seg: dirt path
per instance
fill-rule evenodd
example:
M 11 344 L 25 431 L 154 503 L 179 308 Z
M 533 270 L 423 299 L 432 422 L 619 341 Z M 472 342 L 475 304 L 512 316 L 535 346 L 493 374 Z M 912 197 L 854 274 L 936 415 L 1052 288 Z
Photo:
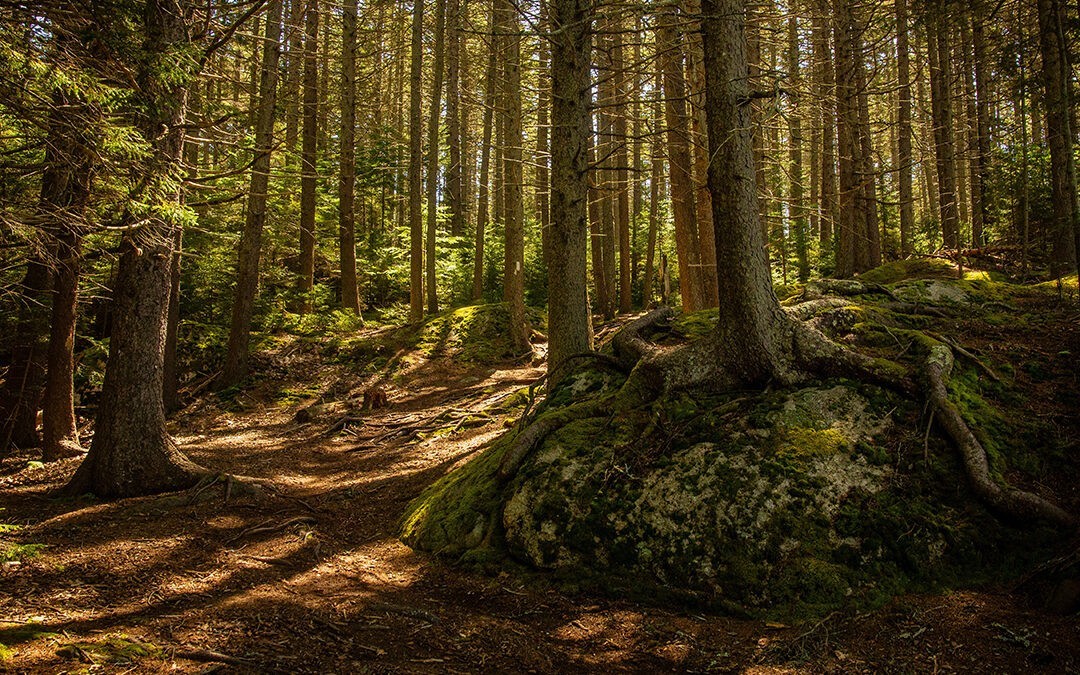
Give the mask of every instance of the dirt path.
M 364 415 L 364 423 L 329 436 L 324 431 L 356 404 L 363 380 L 307 362 L 292 368 L 293 381 L 313 381 L 336 398 L 305 425 L 293 419 L 304 403 L 276 403 L 268 393 L 246 395 L 239 412 L 222 413 L 213 397 L 176 421 L 174 433 L 183 450 L 207 468 L 271 481 L 277 491 L 248 496 L 224 480 L 200 492 L 103 504 L 51 501 L 43 495 L 73 472 L 76 461 L 26 469 L 26 458 L 8 461 L 0 471 L 0 522 L 22 524 L 14 539 L 46 545 L 40 556 L 0 567 L 0 642 L 9 646 L 3 672 L 480 672 L 672 671 L 685 672 L 1075 672 L 1080 669 L 1080 629 L 1074 619 L 1049 616 L 1026 607 L 1023 596 L 980 592 L 902 598 L 871 614 L 832 614 L 820 623 L 794 627 L 647 606 L 561 591 L 540 577 L 482 576 L 447 568 L 397 542 L 394 529 L 409 499 L 504 430 L 512 417 L 500 412 L 500 403 L 543 372 L 529 367 L 477 370 L 440 360 L 415 364 L 391 393 L 391 407 Z

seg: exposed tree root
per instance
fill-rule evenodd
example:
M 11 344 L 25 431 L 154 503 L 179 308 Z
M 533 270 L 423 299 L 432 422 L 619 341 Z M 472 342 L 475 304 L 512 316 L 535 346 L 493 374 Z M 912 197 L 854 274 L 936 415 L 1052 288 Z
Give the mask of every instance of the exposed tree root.
M 552 433 L 574 421 L 598 415 L 602 410 L 602 406 L 596 403 L 585 402 L 540 417 L 519 433 L 501 460 L 496 476 L 503 483 L 512 478 L 532 451 L 536 449 Z
M 996 511 L 1018 520 L 1036 518 L 1050 522 L 1066 528 L 1075 528 L 1077 524 L 1076 518 L 1059 507 L 1032 493 L 1007 486 L 1000 486 L 991 476 L 985 451 L 961 415 L 959 410 L 948 398 L 947 383 L 954 361 L 951 350 L 945 344 L 932 347 L 926 362 L 927 395 L 939 422 L 958 447 L 962 456 L 966 472 L 975 494 Z

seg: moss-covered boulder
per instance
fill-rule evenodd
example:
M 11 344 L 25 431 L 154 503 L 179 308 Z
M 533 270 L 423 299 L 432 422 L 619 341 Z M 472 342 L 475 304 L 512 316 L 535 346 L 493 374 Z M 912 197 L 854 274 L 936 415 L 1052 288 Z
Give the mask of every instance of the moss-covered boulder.
M 970 492 L 954 448 L 945 439 L 926 432 L 927 420 L 921 400 L 846 379 L 809 383 L 801 388 L 715 394 L 694 391 L 672 394 L 616 415 L 623 378 L 593 363 L 568 378 L 546 398 L 538 416 L 561 416 L 553 432 L 528 454 L 511 479 L 499 481 L 498 468 L 520 428 L 507 433 L 483 453 L 430 487 L 410 506 L 402 528 L 403 541 L 414 547 L 483 566 L 511 557 L 572 584 L 628 595 L 679 599 L 753 615 L 819 615 L 843 605 L 870 606 L 903 591 L 970 585 L 1013 576 L 1051 548 L 1058 534 L 1033 522 L 1017 527 L 990 514 Z M 973 364 L 954 373 L 952 395 L 975 433 L 993 436 L 985 441 L 996 478 L 1019 473 L 1027 482 L 1040 480 L 1046 468 L 1037 459 L 1053 456 L 1054 440 L 1026 431 L 1022 400 Z M 851 300 L 848 338 L 886 364 L 916 367 L 936 340 L 923 330 L 933 328 L 946 334 L 952 324 L 927 325 L 931 317 L 898 313 L 866 296 Z M 901 266 L 882 271 L 896 295 L 921 304 L 969 308 L 967 322 L 1006 306 L 996 299 L 1014 293 L 1012 286 L 983 278 L 947 279 L 937 264 L 924 278 Z M 669 332 L 688 340 L 713 328 L 715 312 L 677 317 Z

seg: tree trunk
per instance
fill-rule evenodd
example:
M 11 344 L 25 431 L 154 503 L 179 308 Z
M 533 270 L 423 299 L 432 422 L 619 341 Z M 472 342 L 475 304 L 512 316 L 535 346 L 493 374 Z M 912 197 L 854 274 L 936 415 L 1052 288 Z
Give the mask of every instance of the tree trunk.
M 551 0 L 552 93 L 551 174 L 551 228 L 549 239 L 551 259 L 560 262 L 550 268 L 548 280 L 548 323 L 549 333 L 548 356 L 549 387 L 554 387 L 565 374 L 569 357 L 592 348 L 592 340 L 586 279 L 588 139 L 591 133 L 588 113 L 591 63 L 590 53 L 591 3 L 586 0 Z
M 360 315 L 360 303 L 356 264 L 355 223 L 355 186 L 356 164 L 355 160 L 356 94 L 356 62 L 357 0 L 345 0 L 342 16 L 342 97 L 339 166 L 339 252 L 341 272 L 341 298 L 343 310 Z
M 613 141 L 616 145 L 614 154 L 615 226 L 618 239 L 619 282 L 618 305 L 620 312 L 627 313 L 631 311 L 631 261 L 630 220 L 631 220 L 628 178 L 629 156 L 627 146 L 628 140 L 626 75 L 625 70 L 623 40 L 621 32 L 621 25 L 615 24 L 613 28 L 612 60 L 615 100 L 612 101 L 614 114 Z
M 686 88 L 683 74 L 682 51 L 676 32 L 676 18 L 671 9 L 662 9 L 658 21 L 657 38 L 661 46 L 660 68 L 663 73 L 663 89 L 665 104 L 666 131 L 672 207 L 675 225 L 676 247 L 679 260 L 679 283 L 684 311 L 694 311 L 705 306 L 700 270 L 700 253 L 694 193 L 688 137 L 689 121 L 686 109 Z
M 938 182 L 939 209 L 943 246 L 948 249 L 959 248 L 959 231 L 956 186 L 956 166 L 954 142 L 951 91 L 951 58 L 948 32 L 947 15 L 942 7 L 933 8 L 927 18 L 928 45 L 930 61 L 931 96 Z
M 422 207 L 423 182 L 422 178 L 423 162 L 421 101 L 423 54 L 423 0 L 413 0 L 411 32 L 410 86 L 409 109 L 409 169 L 408 173 L 410 248 L 410 323 L 422 322 L 424 312 L 424 274 L 423 257 L 424 253 Z
M 1053 248 L 1051 273 L 1058 279 L 1077 261 L 1077 249 L 1080 245 L 1080 229 L 1077 222 L 1077 191 L 1073 151 L 1073 133 L 1070 115 L 1070 89 L 1071 67 L 1065 33 L 1065 10 L 1063 0 L 1037 0 L 1047 136 L 1051 162 L 1051 183 L 1053 210 L 1052 240 Z
M 898 157 L 899 225 L 901 257 L 906 258 L 913 254 L 912 240 L 914 225 L 912 173 L 912 140 L 911 111 L 912 107 L 908 28 L 907 0 L 896 0 L 898 96 Z
M 713 202 L 717 261 L 724 273 L 720 275 L 716 359 L 747 384 L 762 382 L 774 375 L 791 356 L 782 346 L 781 331 L 786 319 L 773 291 L 762 228 L 759 222 L 750 114 L 745 30 L 746 10 L 742 0 L 703 0 L 703 28 L 710 155 L 709 187 Z
M 35 253 L 28 262 L 23 280 L 10 364 L 6 372 L 3 390 L 0 397 L 0 453 L 12 447 L 21 448 L 37 447 L 40 443 L 37 427 L 37 414 L 45 384 L 48 332 L 48 316 L 46 306 L 51 279 L 49 268 L 44 259 Z
M 162 397 L 162 366 L 174 231 L 179 225 L 154 215 L 140 228 L 128 235 L 121 258 L 114 292 L 115 312 L 109 354 L 91 449 L 65 490 L 70 494 L 92 493 L 101 499 L 149 494 L 191 487 L 203 471 L 181 453 L 167 432 Z M 146 34 L 140 57 L 134 109 L 139 111 L 135 125 L 152 149 L 154 160 L 146 168 L 147 195 L 157 197 L 165 211 L 176 208 L 179 197 L 173 177 L 179 170 L 183 140 L 187 77 L 163 76 L 155 66 L 168 55 L 189 50 L 187 18 L 191 12 L 180 0 L 149 0 L 144 15 Z
M 473 300 L 479 300 L 483 297 L 484 283 L 484 249 L 486 229 L 488 225 L 491 202 L 490 195 L 490 171 L 493 128 L 497 64 L 497 50 L 494 43 L 490 47 L 485 79 L 485 91 L 484 110 L 482 118 L 482 131 L 481 154 L 479 175 L 477 215 L 474 250 L 473 291 L 472 296 Z M 493 0 L 491 20 L 493 25 L 495 19 L 495 0 Z
M 428 161 L 426 177 L 426 199 L 427 203 L 425 249 L 427 311 L 431 314 L 438 313 L 438 292 L 436 280 L 436 234 L 438 211 L 438 190 L 441 100 L 443 77 L 446 0 L 435 0 L 435 17 L 431 97 L 428 122 Z
M 990 223 L 989 193 L 986 188 L 989 182 L 988 178 L 991 158 L 990 137 L 990 117 L 989 112 L 990 86 L 986 79 L 987 58 L 985 52 L 985 41 L 983 23 L 984 18 L 980 5 L 976 5 L 972 17 L 972 33 L 974 73 L 974 89 L 976 100 L 977 155 L 979 159 L 980 187 L 979 219 L 982 227 L 975 242 L 976 247 L 985 244 L 985 233 Z
M 299 247 L 299 289 L 301 296 L 299 311 L 303 313 L 312 311 L 312 293 L 314 285 L 315 250 L 315 223 L 316 213 L 318 117 L 318 33 L 319 15 L 318 0 L 308 0 L 304 47 L 303 101 L 303 120 L 301 166 L 300 228 Z
M 499 109 L 505 145 L 503 186 L 505 215 L 504 295 L 503 299 L 508 303 L 511 341 L 516 353 L 526 353 L 530 349 L 529 332 L 524 303 L 524 249 L 522 104 L 521 87 L 521 33 L 515 7 L 510 0 L 497 0 L 502 17 L 500 27 L 505 36 L 501 105 Z
M 813 54 L 816 65 L 815 72 L 815 89 L 820 107 L 819 125 L 821 136 L 820 167 L 820 217 L 818 234 L 822 256 L 834 246 L 833 237 L 834 226 L 838 220 L 837 175 L 835 144 L 836 137 L 835 80 L 833 56 L 829 46 L 829 0 L 817 0 L 812 36 Z
M 281 0 L 272 0 L 268 8 L 263 45 L 262 68 L 259 91 L 260 100 L 256 127 L 255 150 L 244 228 L 241 234 L 238 252 L 236 294 L 233 303 L 228 344 L 225 363 L 217 385 L 222 388 L 236 386 L 246 375 L 251 323 L 258 286 L 262 236 L 267 214 L 266 209 L 272 152 L 274 143 L 274 113 L 277 97 L 281 43 Z
M 804 202 L 802 137 L 802 122 L 798 94 L 802 89 L 798 24 L 796 15 L 792 14 L 788 19 L 788 39 L 787 60 L 788 74 L 793 93 L 792 108 L 789 113 L 789 158 L 790 202 L 789 209 L 792 234 L 795 244 L 795 250 L 798 267 L 798 279 L 802 282 L 808 281 L 810 272 L 807 233 L 807 221 L 806 206 Z
M 461 73 L 462 59 L 462 13 L 460 0 L 449 0 L 446 55 L 447 67 L 446 118 L 449 155 L 449 163 L 446 173 L 446 198 L 450 212 L 450 234 L 454 237 L 461 237 L 465 234 L 466 212 L 463 194 L 462 139 Z
M 860 234 L 865 226 L 860 209 L 862 188 L 859 172 L 862 151 L 859 134 L 859 116 L 854 17 L 848 0 L 835 0 L 834 30 L 836 75 L 836 98 L 839 163 L 839 219 L 837 223 L 837 240 L 835 277 L 846 278 L 859 271 L 858 252 L 861 241 Z

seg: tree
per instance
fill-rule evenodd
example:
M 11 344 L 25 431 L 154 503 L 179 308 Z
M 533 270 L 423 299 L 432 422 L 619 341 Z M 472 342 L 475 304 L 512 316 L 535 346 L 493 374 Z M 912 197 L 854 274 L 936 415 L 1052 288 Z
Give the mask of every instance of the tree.
M 143 205 L 125 238 L 114 291 L 115 308 L 109 354 L 91 449 L 65 489 L 70 494 L 92 493 L 102 498 L 150 494 L 189 487 L 198 481 L 204 471 L 181 453 L 166 430 L 162 394 L 163 353 L 174 231 L 181 225 L 174 214 L 179 197 L 180 161 L 184 136 L 184 119 L 187 88 L 201 63 L 193 56 L 190 36 L 192 8 L 185 0 L 148 0 L 143 17 L 144 41 L 137 54 L 134 125 L 150 149 L 150 158 L 142 165 Z
M 1077 252 L 1080 248 L 1080 224 L 1077 220 L 1078 206 L 1073 146 L 1075 130 L 1071 126 L 1071 67 L 1065 35 L 1064 4 L 1059 0 L 1037 0 L 1042 66 L 1042 76 L 1045 95 L 1047 137 L 1051 158 L 1051 175 L 1053 211 L 1053 259 L 1052 271 L 1055 277 L 1063 275 L 1070 264 L 1078 261 Z
M 256 122 L 255 157 L 252 165 L 251 180 L 244 228 L 241 234 L 238 254 L 236 292 L 233 304 L 226 358 L 219 384 L 223 388 L 236 385 L 246 376 L 251 322 L 258 285 L 263 230 L 266 222 L 271 160 L 274 142 L 274 121 L 281 42 L 282 0 L 271 0 L 266 18 L 259 92 L 259 103 Z
M 300 308 L 301 314 L 312 310 L 311 296 L 314 286 L 315 250 L 316 246 L 315 231 L 316 208 L 318 129 L 318 41 L 319 11 L 318 0 L 307 0 L 304 47 L 302 140 L 299 257 L 299 290 L 301 294 Z
M 424 272 L 423 261 L 424 251 L 422 209 L 422 180 L 423 160 L 421 103 L 423 52 L 423 0 L 413 0 L 411 31 L 411 41 L 409 115 L 408 215 L 410 234 L 410 322 L 418 323 L 424 318 Z
M 498 0 L 500 13 L 499 31 L 505 34 L 505 59 L 503 63 L 502 94 L 499 108 L 505 146 L 504 153 L 503 188 L 505 216 L 504 299 L 508 304 L 511 342 L 518 353 L 529 352 L 529 328 L 525 314 L 524 295 L 524 229 L 523 196 L 521 74 L 520 76 L 521 44 L 520 28 L 516 16 L 516 8 L 507 0 Z
M 355 153 L 356 99 L 356 40 L 357 0 L 346 0 L 342 15 L 343 28 L 342 51 L 342 93 L 339 165 L 339 243 L 341 274 L 341 289 L 342 309 L 360 315 L 360 304 L 356 265 L 355 220 L 354 210 L 356 167 Z
M 914 229 L 914 219 L 912 181 L 912 131 L 911 118 L 912 98 L 910 76 L 907 0 L 896 0 L 897 43 L 896 52 L 898 79 L 898 167 L 900 252 L 904 258 L 912 254 L 912 237 Z
M 425 248 L 426 287 L 427 293 L 427 311 L 432 314 L 438 313 L 438 293 L 436 279 L 436 233 L 438 210 L 438 172 L 439 163 L 441 98 L 443 75 L 446 0 L 435 0 L 436 13 L 435 17 L 431 97 L 428 122 L 428 162 L 426 178 L 427 212 Z
M 566 373 L 572 357 L 591 348 L 592 340 L 586 281 L 587 210 L 588 138 L 590 134 L 588 103 L 591 45 L 589 35 L 593 4 L 587 0 L 551 0 L 551 78 L 552 82 L 551 135 L 551 223 L 549 236 L 550 260 L 560 262 L 551 266 L 548 279 L 548 312 L 549 342 L 548 361 L 549 385 L 554 387 Z

